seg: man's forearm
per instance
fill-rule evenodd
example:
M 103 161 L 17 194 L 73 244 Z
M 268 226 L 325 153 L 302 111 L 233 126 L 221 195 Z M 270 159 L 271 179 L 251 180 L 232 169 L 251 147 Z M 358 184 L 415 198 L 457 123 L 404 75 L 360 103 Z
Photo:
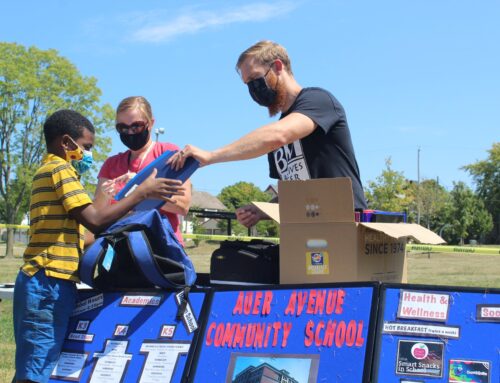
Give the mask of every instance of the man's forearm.
M 255 158 L 268 153 L 280 147 L 286 143 L 282 135 L 279 130 L 272 128 L 269 124 L 253 131 L 234 142 L 213 151 L 210 163 L 227 162 Z
M 263 126 L 249 133 L 238 140 L 230 144 L 211 152 L 211 158 L 209 163 L 225 162 L 255 158 L 273 151 L 281 147 L 304 137 L 312 133 L 316 127 L 315 121 L 304 115 L 299 113 L 293 113 L 278 121 Z

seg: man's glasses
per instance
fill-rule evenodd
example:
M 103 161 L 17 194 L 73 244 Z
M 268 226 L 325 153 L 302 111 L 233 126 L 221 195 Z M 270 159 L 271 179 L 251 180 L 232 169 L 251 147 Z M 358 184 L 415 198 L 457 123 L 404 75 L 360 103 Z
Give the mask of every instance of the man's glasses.
M 119 133 L 127 133 L 132 134 L 141 133 L 148 125 L 148 123 L 143 121 L 136 121 L 129 125 L 128 125 L 124 123 L 118 123 L 115 125 L 116 129 Z

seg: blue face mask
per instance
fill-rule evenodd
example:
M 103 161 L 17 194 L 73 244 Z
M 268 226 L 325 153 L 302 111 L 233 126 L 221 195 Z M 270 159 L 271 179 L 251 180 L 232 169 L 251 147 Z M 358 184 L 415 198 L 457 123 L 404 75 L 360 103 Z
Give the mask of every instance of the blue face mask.
M 82 150 L 83 152 L 82 158 L 79 160 L 71 160 L 71 162 L 72 166 L 76 169 L 79 174 L 82 174 L 88 171 L 91 167 L 93 163 L 92 151 Z
M 76 149 L 70 150 L 66 150 L 66 160 L 71 163 L 74 168 L 76 169 L 79 174 L 83 174 L 91 168 L 93 161 L 92 152 L 81 148 L 70 136 L 70 139 L 76 147 Z

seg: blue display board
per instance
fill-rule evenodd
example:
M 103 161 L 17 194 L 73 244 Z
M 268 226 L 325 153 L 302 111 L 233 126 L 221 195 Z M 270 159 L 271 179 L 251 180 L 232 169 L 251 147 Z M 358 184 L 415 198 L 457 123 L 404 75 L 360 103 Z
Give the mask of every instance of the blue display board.
M 52 374 L 50 382 L 75 382 L 106 383 L 113 382 L 128 383 L 181 382 L 183 377 L 189 373 L 188 355 L 196 347 L 196 329 L 206 295 L 204 291 L 192 292 L 188 295 L 190 304 L 181 319 L 176 319 L 179 300 L 175 293 L 161 290 L 150 290 L 142 292 L 104 293 L 88 290 L 80 293 L 80 300 L 72 317 L 60 359 Z
M 374 361 L 374 382 L 386 383 L 391 382 L 463 382 L 496 383 L 500 381 L 500 290 L 466 289 L 448 287 L 400 285 L 384 285 L 381 290 L 380 313 Z
M 237 290 L 214 291 L 208 314 L 208 318 L 198 343 L 197 354 L 189 381 L 202 383 L 211 382 L 287 382 L 291 383 L 330 382 L 368 382 L 373 341 L 375 315 L 378 296 L 378 284 L 336 284 L 308 286 L 282 286 Z

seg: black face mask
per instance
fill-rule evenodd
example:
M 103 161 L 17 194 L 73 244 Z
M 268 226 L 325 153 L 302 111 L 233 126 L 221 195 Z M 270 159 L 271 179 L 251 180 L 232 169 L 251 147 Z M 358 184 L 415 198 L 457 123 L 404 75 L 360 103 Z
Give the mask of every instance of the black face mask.
M 120 133 L 120 138 L 123 144 L 130 149 L 134 151 L 138 150 L 144 147 L 148 141 L 149 137 L 149 130 L 145 128 L 142 132 L 134 134 L 128 134 Z
M 269 87 L 268 86 L 265 79 L 268 73 L 271 68 L 269 68 L 268 72 L 262 77 L 253 80 L 248 82 L 247 85 L 251 96 L 253 100 L 259 104 L 259 105 L 267 107 L 273 104 L 276 99 L 277 92 Z

